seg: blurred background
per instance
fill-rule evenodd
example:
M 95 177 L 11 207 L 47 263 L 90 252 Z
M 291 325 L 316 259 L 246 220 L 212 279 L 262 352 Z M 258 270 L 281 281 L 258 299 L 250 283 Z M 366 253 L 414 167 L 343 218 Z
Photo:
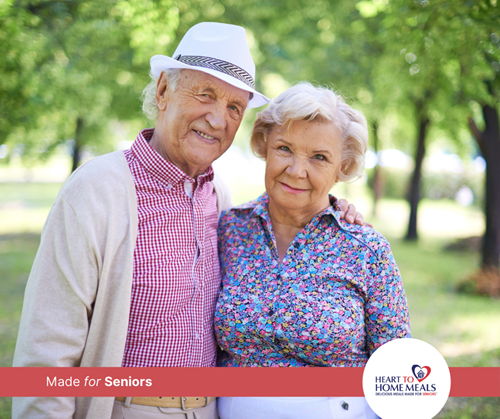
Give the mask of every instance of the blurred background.
M 142 116 L 140 96 L 149 79 L 149 60 L 155 53 L 171 56 L 188 27 L 205 20 L 244 25 L 257 70 L 257 89 L 272 98 L 300 80 L 331 86 L 367 116 L 371 138 L 364 177 L 353 183 L 337 185 L 331 193 L 349 200 L 390 241 L 403 278 L 409 302 L 413 336 L 431 343 L 444 355 L 450 366 L 500 366 L 500 132 L 498 115 L 500 94 L 500 6 L 497 0 L 368 0 L 364 1 L 290 0 L 210 0 L 48 1 L 0 0 L 0 366 L 11 366 L 25 285 L 38 245 L 45 218 L 64 180 L 82 163 L 102 153 L 128 148 L 140 130 L 153 125 Z M 236 204 L 252 199 L 264 192 L 264 163 L 249 153 L 249 135 L 257 110 L 248 111 L 231 149 L 213 165 L 230 186 Z M 438 418 L 500 418 L 500 399 L 454 398 L 449 401 Z M 10 399 L 0 399 L 0 418 L 10 418 Z

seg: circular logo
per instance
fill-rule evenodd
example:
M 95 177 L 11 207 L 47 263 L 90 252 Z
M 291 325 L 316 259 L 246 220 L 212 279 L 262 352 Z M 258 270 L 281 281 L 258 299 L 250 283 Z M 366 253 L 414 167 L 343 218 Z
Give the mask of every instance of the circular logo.
M 451 386 L 451 377 L 447 363 L 440 353 L 431 345 L 418 339 L 407 338 L 391 341 L 378 348 L 369 359 L 363 373 L 363 389 L 367 402 L 376 414 L 385 419 L 431 419 L 438 414 L 448 399 Z

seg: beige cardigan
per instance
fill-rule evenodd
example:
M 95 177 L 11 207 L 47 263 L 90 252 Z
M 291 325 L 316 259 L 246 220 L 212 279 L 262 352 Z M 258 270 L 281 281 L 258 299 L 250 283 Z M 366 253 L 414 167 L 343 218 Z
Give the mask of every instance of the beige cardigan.
M 115 152 L 94 159 L 82 166 L 66 181 L 53 206 L 43 229 L 40 246 L 27 284 L 19 332 L 13 366 L 110 367 L 121 367 L 128 325 L 131 293 L 133 257 L 137 234 L 138 221 L 135 185 L 123 152 Z M 111 417 L 113 398 L 13 398 L 13 418 L 79 418 L 104 419 Z M 214 178 L 219 212 L 230 207 L 230 196 L 227 187 Z

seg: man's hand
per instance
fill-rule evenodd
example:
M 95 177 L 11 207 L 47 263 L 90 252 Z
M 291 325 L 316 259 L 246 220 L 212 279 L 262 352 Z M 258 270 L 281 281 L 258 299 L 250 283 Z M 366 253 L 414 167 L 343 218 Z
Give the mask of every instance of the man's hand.
M 351 224 L 355 223 L 360 225 L 364 225 L 364 219 L 361 213 L 357 212 L 355 206 L 351 204 L 350 205 L 346 199 L 340 199 L 339 204 L 341 208 L 341 218 Z

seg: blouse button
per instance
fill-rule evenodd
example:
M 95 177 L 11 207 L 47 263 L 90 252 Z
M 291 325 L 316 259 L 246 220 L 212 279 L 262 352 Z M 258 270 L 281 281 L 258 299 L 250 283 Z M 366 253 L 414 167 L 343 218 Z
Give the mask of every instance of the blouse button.
M 343 409 L 347 411 L 348 409 L 349 411 L 349 404 L 347 402 L 343 401 L 342 401 L 341 405 Z
M 274 310 L 272 309 L 271 308 L 268 312 L 269 316 L 273 316 L 274 314 Z

